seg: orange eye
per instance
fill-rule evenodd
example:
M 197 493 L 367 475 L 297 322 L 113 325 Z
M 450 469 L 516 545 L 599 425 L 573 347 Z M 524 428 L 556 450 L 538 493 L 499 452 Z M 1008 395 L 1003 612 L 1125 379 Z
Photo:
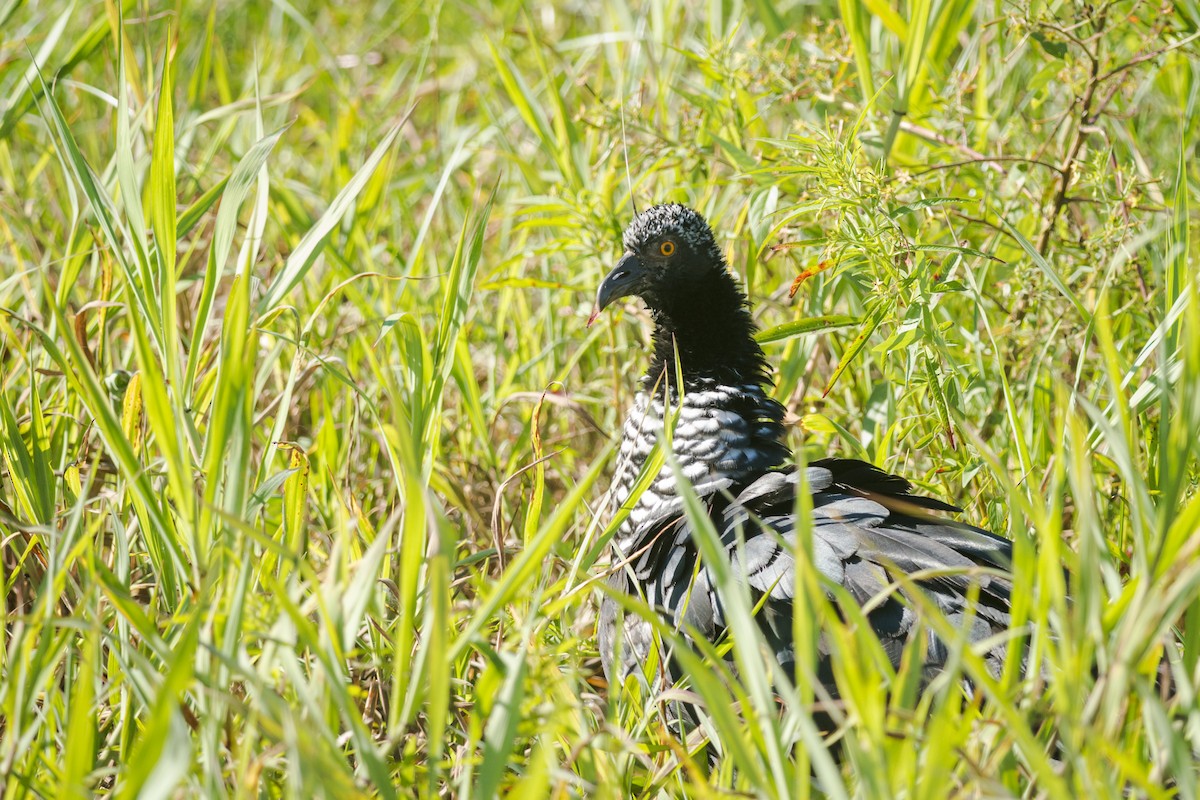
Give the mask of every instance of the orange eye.
M 660 245 L 660 252 L 663 257 L 670 257 L 675 252 L 676 246 L 673 241 L 668 240 L 662 242 Z

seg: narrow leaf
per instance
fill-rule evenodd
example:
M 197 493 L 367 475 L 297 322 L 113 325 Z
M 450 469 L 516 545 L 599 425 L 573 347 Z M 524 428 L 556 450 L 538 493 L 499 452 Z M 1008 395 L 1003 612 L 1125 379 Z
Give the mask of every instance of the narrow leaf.
M 258 305 L 259 317 L 269 314 L 304 277 L 321 251 L 329 235 L 350 209 L 358 195 L 363 189 L 384 157 L 407 120 L 407 114 L 384 137 L 353 177 L 339 193 L 317 222 L 304 236 L 289 256 L 281 273 L 272 284 Z

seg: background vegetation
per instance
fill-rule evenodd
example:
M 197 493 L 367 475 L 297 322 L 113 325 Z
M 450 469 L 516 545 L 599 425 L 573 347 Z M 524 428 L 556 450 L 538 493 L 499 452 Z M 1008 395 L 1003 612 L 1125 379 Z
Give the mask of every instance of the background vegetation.
M 0 783 L 5 797 L 130 796 L 568 796 L 1052 797 L 1196 797 L 1200 675 L 1200 307 L 1195 279 L 1199 6 L 1194 3 L 905 0 L 548 3 L 156 4 L 0 2 L 0 612 Z M 632 214 L 629 181 L 636 203 L 683 200 L 707 214 L 756 304 L 798 449 L 868 458 L 965 507 L 965 518 L 1017 540 L 1017 619 L 1043 672 L 991 680 L 961 647 L 950 679 L 918 697 L 907 669 L 893 675 L 852 621 L 834 621 L 807 573 L 813 621 L 827 624 L 846 701 L 837 733 L 823 740 L 812 728 L 803 684 L 781 710 L 753 679 L 726 688 L 719 667 L 696 668 L 691 689 L 741 701 L 742 714 L 718 713 L 708 730 L 721 746 L 713 771 L 663 731 L 656 693 L 602 687 L 593 640 L 595 581 L 607 565 L 603 521 L 595 518 L 618 421 L 643 366 L 647 321 L 637 303 L 585 329 L 595 285 L 619 253 L 619 233 Z M 1160 660 L 1179 690 L 1165 701 L 1155 686 Z M 978 690 L 965 701 L 956 676 L 974 676 Z

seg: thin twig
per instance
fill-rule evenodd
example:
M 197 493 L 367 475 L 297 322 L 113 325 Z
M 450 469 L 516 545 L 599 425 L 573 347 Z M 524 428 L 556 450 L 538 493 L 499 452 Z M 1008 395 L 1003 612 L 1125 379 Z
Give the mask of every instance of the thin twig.
M 1110 70 L 1099 78 L 1099 82 L 1105 82 L 1116 75 L 1139 64 L 1170 52 L 1200 38 L 1200 30 L 1174 43 L 1154 51 L 1143 53 L 1136 56 L 1129 61 Z M 1159 34 L 1166 25 L 1161 21 L 1157 28 Z M 1152 33 L 1151 38 L 1157 35 Z
M 503 543 L 503 537 L 500 530 L 499 519 L 501 505 L 504 491 L 510 482 L 527 471 L 551 459 L 564 452 L 565 448 L 563 448 L 547 454 L 523 466 L 505 478 L 497 488 L 493 505 L 491 523 L 493 538 L 493 542 L 497 552 L 498 566 L 502 572 L 506 566 Z
M 933 165 L 920 171 L 911 173 L 911 177 L 917 177 L 937 170 L 948 169 L 977 164 L 1009 162 L 1026 163 L 1037 165 L 1053 170 L 1061 175 L 1063 171 L 1061 167 L 1038 159 L 1019 156 L 980 156 L 980 157 Z

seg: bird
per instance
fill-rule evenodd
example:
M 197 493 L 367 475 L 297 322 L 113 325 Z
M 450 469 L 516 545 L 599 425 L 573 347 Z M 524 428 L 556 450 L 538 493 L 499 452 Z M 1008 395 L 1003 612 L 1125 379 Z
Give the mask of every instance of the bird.
M 628 512 L 611 537 L 612 567 L 597 616 L 596 637 L 602 669 L 611 691 L 642 671 L 657 644 L 652 623 L 635 612 L 624 613 L 617 598 L 622 592 L 644 602 L 686 640 L 721 641 L 730 626 L 719 583 L 702 557 L 678 480 L 687 480 L 718 534 L 736 578 L 747 585 L 764 643 L 779 669 L 795 681 L 798 667 L 792 624 L 804 601 L 794 595 L 798 491 L 809 492 L 812 562 L 841 601 L 859 605 L 893 667 L 898 667 L 909 640 L 920 640 L 924 681 L 932 680 L 950 659 L 951 647 L 922 622 L 923 609 L 934 607 L 983 650 L 986 669 L 998 676 L 1007 654 L 1004 633 L 1010 626 L 1012 544 L 1009 540 L 947 516 L 961 509 L 915 492 L 909 481 L 864 461 L 830 456 L 796 467 L 786 440 L 785 409 L 772 395 L 771 369 L 757 340 L 748 299 L 733 275 L 706 219 L 691 207 L 667 202 L 636 213 L 623 234 L 624 253 L 599 285 L 589 327 L 603 310 L 625 297 L 643 300 L 653 323 L 649 364 L 623 425 L 617 460 L 607 497 L 612 514 L 623 507 Z M 818 644 L 815 676 L 830 697 L 838 698 L 832 649 L 823 637 Z M 666 458 L 639 495 L 634 492 L 641 471 L 662 438 L 678 469 Z M 669 651 L 655 661 L 667 686 L 679 683 L 686 673 Z M 667 419 L 674 420 L 668 446 L 663 435 Z M 920 592 L 933 604 L 913 602 L 912 592 Z M 911 577 L 898 588 L 895 578 Z

